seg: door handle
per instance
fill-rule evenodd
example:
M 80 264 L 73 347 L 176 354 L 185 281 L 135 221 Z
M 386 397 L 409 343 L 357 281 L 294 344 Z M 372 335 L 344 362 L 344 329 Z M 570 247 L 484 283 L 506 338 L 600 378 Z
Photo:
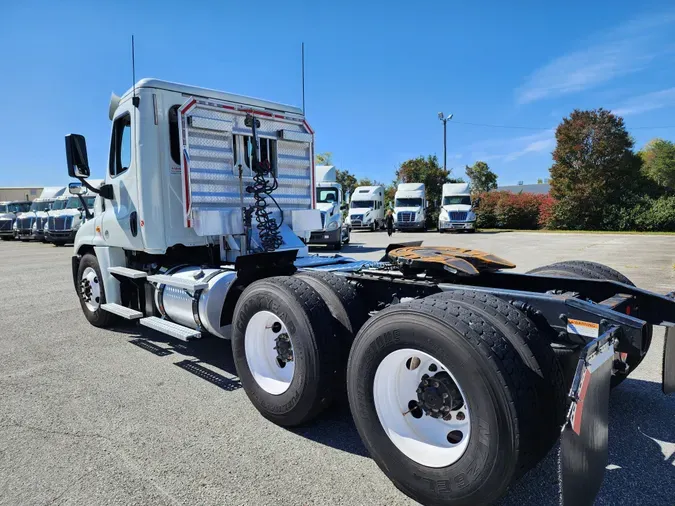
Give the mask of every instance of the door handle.
M 136 237 L 138 232 L 137 213 L 136 211 L 132 211 L 130 215 L 130 227 L 131 233 L 133 237 Z

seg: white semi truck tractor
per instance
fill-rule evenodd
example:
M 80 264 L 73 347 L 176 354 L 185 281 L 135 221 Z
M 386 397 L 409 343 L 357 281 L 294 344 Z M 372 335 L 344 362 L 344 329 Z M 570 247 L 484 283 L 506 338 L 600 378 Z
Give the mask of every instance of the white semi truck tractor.
M 61 187 L 47 187 L 43 189 L 39 197 L 32 201 L 29 210 L 23 213 L 17 215 L 16 219 L 13 226 L 14 228 L 15 237 L 23 241 L 34 240 L 44 241 L 44 226 L 47 221 L 49 215 L 49 211 L 57 198 L 62 197 L 66 191 L 66 186 Z
M 607 463 L 608 391 L 639 364 L 650 345 L 652 324 L 666 326 L 663 391 L 675 392 L 675 295 L 663 296 L 636 288 L 617 271 L 589 262 L 560 262 L 528 274 L 503 272 L 516 266 L 492 254 L 456 248 L 392 243 L 379 261 L 357 261 L 337 255 L 326 257 L 308 255 L 305 240 L 322 225 L 316 205 L 313 132 L 299 107 L 146 78 L 121 97 L 111 97 L 111 148 L 103 185 L 91 185 L 85 138 L 75 134 L 66 136 L 66 152 L 71 194 L 95 193 L 93 217 L 80 225 L 75 237 L 71 271 L 83 314 L 94 327 L 109 327 L 120 317 L 183 341 L 209 336 L 230 339 L 234 364 L 242 386 L 255 408 L 266 418 L 282 426 L 306 425 L 346 391 L 356 427 L 371 457 L 401 491 L 421 503 L 451 506 L 492 503 L 549 452 L 563 431 L 560 454 L 563 505 L 592 504 Z M 356 189 L 350 213 L 358 212 L 364 226 L 367 212 L 382 211 L 382 187 Z M 567 381 L 551 343 L 570 361 L 572 373 Z
M 347 220 L 348 225 L 353 229 L 363 229 L 373 231 L 383 228 L 385 220 L 384 197 L 384 187 L 381 185 L 373 186 L 361 186 L 356 188 L 351 196 L 350 205 Z
M 472 199 L 470 183 L 448 183 L 443 185 L 442 192 L 441 210 L 439 214 L 438 229 L 441 233 L 449 231 L 467 231 L 471 233 L 476 232 L 476 221 L 475 206 L 477 203 Z
M 396 230 L 408 230 L 412 229 L 421 230 L 426 230 L 426 213 L 427 203 L 424 183 L 402 183 L 398 185 L 395 195 L 394 208 L 394 226 Z
M 336 167 L 318 164 L 315 169 L 316 191 L 316 207 L 321 213 L 321 220 L 322 228 L 310 234 L 309 244 L 325 244 L 339 250 L 343 244 L 350 243 L 350 226 L 344 222 L 342 210 L 348 208 L 344 203 L 343 191 L 342 186 L 337 182 Z

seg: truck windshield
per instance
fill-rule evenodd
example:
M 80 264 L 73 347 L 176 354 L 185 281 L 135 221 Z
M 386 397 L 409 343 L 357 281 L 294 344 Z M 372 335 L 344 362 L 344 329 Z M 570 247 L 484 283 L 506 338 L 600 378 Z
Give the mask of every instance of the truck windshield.
M 60 210 L 65 208 L 68 201 L 66 200 L 58 200 L 54 202 L 51 208 L 51 210 Z
M 373 208 L 374 206 L 374 201 L 366 200 L 353 200 L 351 203 L 351 208 L 354 209 L 364 209 Z
M 0 204 L 0 213 L 16 213 L 25 212 L 30 209 L 30 203 L 26 202 L 19 203 Z
M 471 200 L 470 196 L 461 196 L 455 195 L 457 196 L 447 196 L 443 197 L 443 205 L 471 205 Z
M 68 199 L 67 209 L 78 209 L 82 206 L 79 197 L 72 197 Z M 94 206 L 95 196 L 86 196 L 88 197 L 83 197 L 88 208 L 90 209 Z
M 317 202 L 323 203 L 327 203 L 338 202 L 338 189 L 332 187 L 330 188 L 317 188 Z
M 395 207 L 420 207 L 422 204 L 422 198 L 396 198 L 395 201 Z
M 31 211 L 37 212 L 44 211 L 51 209 L 51 206 L 52 202 L 46 201 L 39 202 L 33 201 L 31 205 L 30 210 Z

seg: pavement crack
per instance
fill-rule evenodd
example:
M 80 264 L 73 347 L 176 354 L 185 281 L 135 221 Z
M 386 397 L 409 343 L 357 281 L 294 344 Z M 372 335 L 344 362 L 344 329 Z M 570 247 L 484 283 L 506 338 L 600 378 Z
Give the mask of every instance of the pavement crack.
M 0 423 L 0 428 L 19 428 L 36 432 L 48 434 L 59 435 L 82 438 L 99 438 L 107 441 L 111 441 L 108 437 L 95 433 L 74 432 L 68 431 L 62 431 L 37 427 L 26 424 L 15 422 L 10 422 L 8 423 Z

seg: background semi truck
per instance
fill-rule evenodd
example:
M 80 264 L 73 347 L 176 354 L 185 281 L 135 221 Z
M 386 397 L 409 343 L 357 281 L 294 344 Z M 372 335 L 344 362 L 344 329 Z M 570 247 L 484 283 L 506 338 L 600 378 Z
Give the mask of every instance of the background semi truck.
M 63 196 L 66 191 L 66 186 L 62 187 L 48 187 L 44 188 L 39 197 L 31 202 L 30 209 L 26 212 L 17 215 L 14 225 L 15 237 L 21 240 L 44 240 L 44 226 L 48 217 L 48 212 L 56 198 Z
M 384 187 L 380 185 L 375 186 L 362 186 L 356 188 L 351 196 L 350 205 L 347 220 L 347 224 L 354 229 L 365 229 L 373 231 L 380 229 L 384 226 Z
M 17 200 L 19 201 L 8 201 L 0 202 L 0 239 L 5 240 L 9 240 L 13 239 L 15 234 L 14 225 L 17 215 L 26 212 L 30 209 L 31 203 L 28 201 Z
M 313 133 L 300 108 L 157 80 L 141 80 L 127 94 L 110 100 L 111 150 L 105 183 L 97 188 L 87 182 L 90 173 L 85 138 L 74 133 L 66 137 L 66 154 L 72 194 L 82 194 L 84 186 L 97 195 L 93 216 L 77 230 L 72 261 L 74 284 L 84 316 L 96 327 L 110 327 L 121 317 L 183 341 L 210 335 L 231 340 L 233 360 L 243 389 L 261 415 L 283 427 L 308 424 L 346 391 L 356 427 L 373 460 L 402 492 L 424 504 L 463 505 L 492 503 L 544 456 L 560 437 L 562 504 L 591 504 L 601 484 L 607 462 L 609 391 L 639 365 L 651 342 L 653 324 L 666 327 L 663 378 L 664 393 L 675 392 L 675 295 L 659 295 L 637 288 L 619 272 L 592 262 L 572 261 L 545 266 L 526 274 L 509 272 L 515 265 L 492 254 L 462 249 L 423 246 L 419 243 L 389 245 L 380 262 L 356 261 L 337 255 L 326 257 L 308 255 L 302 238 L 321 227 L 315 204 Z M 373 188 L 354 193 L 376 202 Z
M 441 210 L 439 214 L 438 229 L 440 233 L 451 230 L 465 230 L 471 232 L 476 232 L 476 217 L 469 183 L 448 183 L 443 185 L 442 192 Z
M 317 165 L 315 169 L 316 191 L 316 207 L 321 213 L 321 220 L 322 228 L 310 234 L 309 244 L 324 244 L 332 246 L 336 249 L 341 249 L 342 245 L 350 242 L 350 226 L 344 223 L 342 210 L 347 207 L 344 203 L 343 188 L 337 181 L 335 166 Z
M 402 183 L 398 185 L 395 195 L 394 210 L 394 226 L 396 230 L 407 229 L 411 229 L 426 230 L 426 213 L 427 203 L 424 183 Z

